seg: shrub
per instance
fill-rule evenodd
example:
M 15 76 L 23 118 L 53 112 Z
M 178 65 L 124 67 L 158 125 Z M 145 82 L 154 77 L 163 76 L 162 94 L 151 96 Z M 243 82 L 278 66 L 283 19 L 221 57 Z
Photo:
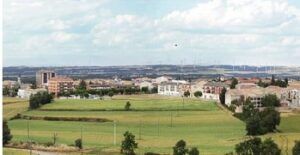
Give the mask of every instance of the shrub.
M 121 148 L 121 154 L 130 155 L 135 155 L 134 149 L 138 147 L 138 145 L 135 141 L 135 136 L 131 133 L 127 131 L 124 134 L 124 140 L 122 141 Z
M 186 142 L 183 140 L 179 140 L 173 148 L 173 155 L 185 155 L 188 151 L 188 149 L 186 147 Z
M 196 96 L 197 98 L 202 96 L 203 95 L 201 91 L 196 91 L 194 94 L 195 98 Z
M 76 139 L 75 142 L 75 146 L 79 148 L 80 149 L 84 148 L 82 146 L 82 139 L 78 138 L 80 139 Z
M 127 101 L 125 107 L 124 107 L 126 111 L 129 111 L 130 109 L 131 104 L 129 103 L 131 102 Z
M 10 130 L 8 126 L 7 121 L 3 121 L 3 145 L 8 144 L 8 143 L 12 138 L 12 134 L 11 136 Z
M 195 147 L 191 148 L 191 149 L 188 154 L 191 155 L 199 155 L 200 154 L 199 150 Z
M 295 141 L 295 144 L 293 148 L 292 147 L 292 151 L 293 155 L 300 155 L 300 141 Z

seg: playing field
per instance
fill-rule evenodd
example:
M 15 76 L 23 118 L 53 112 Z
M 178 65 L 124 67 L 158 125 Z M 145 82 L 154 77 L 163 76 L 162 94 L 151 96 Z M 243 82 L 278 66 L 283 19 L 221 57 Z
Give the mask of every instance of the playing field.
M 13 141 L 28 141 L 27 125 L 29 125 L 29 136 L 31 140 L 41 143 L 52 142 L 54 133 L 58 134 L 57 142 L 61 144 L 73 144 L 75 139 L 80 138 L 82 132 L 83 144 L 84 148 L 94 148 L 96 153 L 110 153 L 114 154 L 119 152 L 122 135 L 125 131 L 130 131 L 135 135 L 138 143 L 137 153 L 142 154 L 145 152 L 152 152 L 172 154 L 172 147 L 178 140 L 182 139 L 187 142 L 188 147 L 196 146 L 200 150 L 201 154 L 223 154 L 234 150 L 234 145 L 245 138 L 245 127 L 244 123 L 235 118 L 225 111 L 219 109 L 215 103 L 193 99 L 172 98 L 156 96 L 143 96 L 116 96 L 111 100 L 57 100 L 50 104 L 44 106 L 39 110 L 22 112 L 22 115 L 45 117 L 74 117 L 97 118 L 104 118 L 112 121 L 116 121 L 116 145 L 114 145 L 114 122 L 108 122 L 103 123 L 97 122 L 56 121 L 34 120 L 25 120 L 21 119 L 9 121 L 9 126 L 14 137 Z M 299 136 L 300 132 L 300 126 L 294 123 L 300 120 L 300 115 L 296 115 L 288 116 L 283 118 L 280 128 L 285 135 L 294 135 Z M 123 111 L 124 105 L 128 100 L 131 104 L 132 111 Z M 271 136 L 278 140 L 279 134 L 270 134 L 266 136 Z M 293 139 L 290 139 L 291 146 Z

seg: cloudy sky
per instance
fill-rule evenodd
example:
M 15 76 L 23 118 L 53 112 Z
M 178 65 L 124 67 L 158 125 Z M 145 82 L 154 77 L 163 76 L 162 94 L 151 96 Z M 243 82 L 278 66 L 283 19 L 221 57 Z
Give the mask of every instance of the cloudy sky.
M 133 65 L 156 64 L 239 64 L 262 65 L 300 65 L 300 0 L 294 0 L 159 0 L 41 0 L 4 0 L 3 4 L 4 10 L 3 14 L 4 66 L 26 65 L 31 66 L 59 66 L 82 65 Z

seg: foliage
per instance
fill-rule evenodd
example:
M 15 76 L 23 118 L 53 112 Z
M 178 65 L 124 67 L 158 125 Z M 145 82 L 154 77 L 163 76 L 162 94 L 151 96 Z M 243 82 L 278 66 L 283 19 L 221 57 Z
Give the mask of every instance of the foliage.
M 195 147 L 194 147 L 190 149 L 188 153 L 190 155 L 199 155 L 200 154 L 199 150 Z
M 113 91 L 109 91 L 111 92 L 108 92 L 108 96 L 112 98 L 114 96 L 114 92 Z
M 284 87 L 284 88 L 288 86 L 288 80 L 286 77 L 284 80 L 280 79 L 276 80 L 275 77 L 275 75 L 272 75 L 271 83 L 270 84 L 274 86 Z
M 276 107 L 280 106 L 280 101 L 275 94 L 269 94 L 265 95 L 262 99 L 261 102 L 264 107 Z
M 281 151 L 278 146 L 272 139 L 268 138 L 266 139 L 265 139 L 263 143 L 261 145 L 261 151 L 260 153 L 264 155 L 280 155 Z
M 280 123 L 280 113 L 273 108 L 271 107 L 267 108 L 266 108 L 261 112 L 256 112 L 250 115 L 246 120 L 246 127 L 247 135 L 258 135 L 265 134 L 269 132 L 273 132 Z
M 131 110 L 130 109 L 131 104 L 129 103 L 131 102 L 127 101 L 125 107 L 123 108 L 127 111 Z
M 146 93 L 144 94 L 149 93 L 149 88 L 147 87 L 142 87 L 141 90 L 141 92 Z
M 221 104 L 225 104 L 225 99 L 226 91 L 227 91 L 225 87 L 221 90 L 220 96 L 219 94 L 219 99 Z
M 9 88 L 7 87 L 3 87 L 3 96 L 8 96 L 9 94 Z
M 250 139 L 240 143 L 236 145 L 235 150 L 238 155 L 280 155 L 281 150 L 279 149 L 277 144 L 271 139 L 269 138 L 265 140 L 262 142 L 260 138 L 256 137 Z
M 79 148 L 80 149 L 82 149 L 83 148 L 82 143 L 82 139 L 78 138 L 80 139 L 76 139 L 75 142 L 75 146 Z
M 156 94 L 154 93 L 158 93 L 158 88 L 156 87 L 154 87 L 151 89 L 151 93 Z
M 234 89 L 238 83 L 238 80 L 236 78 L 232 78 L 231 84 L 230 85 L 230 89 Z
M 39 92 L 35 94 L 30 96 L 29 103 L 29 108 L 32 109 L 36 109 L 40 107 L 42 105 L 44 105 L 52 102 L 53 101 L 53 97 L 51 93 L 50 95 L 48 92 Z
M 300 141 L 295 141 L 295 144 L 293 148 L 292 147 L 292 151 L 293 155 L 300 155 Z
M 203 95 L 201 91 L 196 91 L 194 94 L 195 98 L 196 96 L 197 98 L 202 96 Z
M 185 155 L 188 151 L 188 149 L 186 147 L 186 142 L 183 140 L 179 140 L 173 148 L 173 155 Z
M 269 83 L 262 82 L 262 80 L 260 78 L 259 81 L 257 84 L 259 86 L 265 88 L 269 86 Z
M 138 145 L 135 141 L 135 136 L 131 133 L 127 131 L 123 134 L 124 136 L 124 140 L 122 141 L 121 148 L 121 154 L 129 155 L 133 155 L 135 154 L 134 149 L 135 149 L 139 146 Z
M 3 145 L 7 144 L 12 138 L 12 136 L 10 132 L 10 130 L 8 126 L 7 121 L 3 121 Z
M 185 97 L 189 97 L 190 96 L 190 92 L 189 91 L 185 91 L 184 94 Z

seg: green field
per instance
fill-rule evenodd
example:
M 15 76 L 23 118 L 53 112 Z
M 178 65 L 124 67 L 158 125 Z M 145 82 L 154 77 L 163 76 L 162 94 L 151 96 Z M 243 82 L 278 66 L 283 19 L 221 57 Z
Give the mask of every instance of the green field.
M 4 119 L 9 119 L 19 113 L 21 113 L 27 110 L 29 105 L 27 100 L 20 99 L 16 98 L 5 97 L 4 99 L 3 97 L 3 113 Z
M 25 111 L 21 114 L 31 116 L 78 117 L 104 118 L 116 121 L 117 133 L 117 144 L 113 145 L 113 130 L 114 122 L 108 122 L 103 123 L 83 122 L 32 120 L 25 120 L 21 119 L 9 121 L 9 126 L 14 137 L 12 142 L 27 141 L 27 123 L 29 126 L 29 136 L 31 140 L 41 143 L 51 142 L 53 133 L 58 133 L 58 144 L 73 144 L 75 139 L 80 138 L 82 128 L 83 143 L 84 147 L 94 149 L 96 153 L 105 153 L 114 154 L 119 152 L 122 135 L 127 130 L 133 133 L 136 137 L 139 147 L 136 153 L 141 154 L 148 151 L 153 152 L 172 154 L 172 147 L 177 141 L 181 139 L 185 140 L 189 147 L 197 146 L 202 154 L 223 154 L 234 150 L 234 145 L 245 138 L 245 127 L 244 123 L 234 117 L 229 113 L 223 110 L 219 109 L 216 103 L 194 99 L 185 99 L 183 106 L 182 102 L 182 98 L 172 98 L 156 96 L 143 96 L 117 96 L 110 100 L 56 100 L 52 103 L 44 106 L 39 110 Z M 294 139 L 300 139 L 300 126 L 296 123 L 300 121 L 300 113 L 283 117 L 279 128 L 282 133 L 270 134 L 263 137 L 273 137 L 281 147 L 281 137 L 278 135 L 286 135 L 289 140 L 289 151 Z M 127 101 L 130 101 L 133 111 L 121 111 Z M 283 144 L 281 148 L 286 148 Z

